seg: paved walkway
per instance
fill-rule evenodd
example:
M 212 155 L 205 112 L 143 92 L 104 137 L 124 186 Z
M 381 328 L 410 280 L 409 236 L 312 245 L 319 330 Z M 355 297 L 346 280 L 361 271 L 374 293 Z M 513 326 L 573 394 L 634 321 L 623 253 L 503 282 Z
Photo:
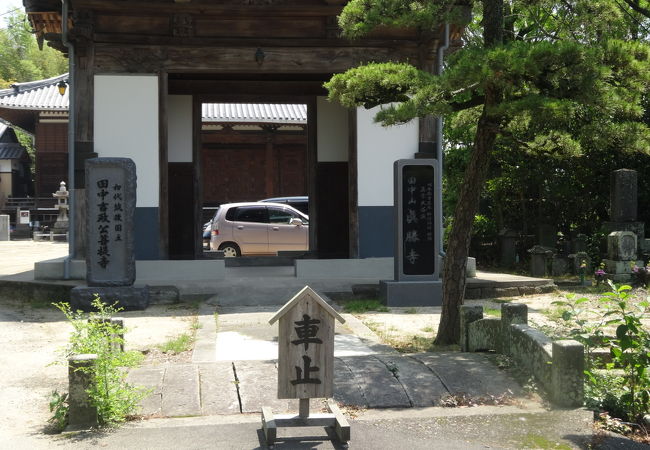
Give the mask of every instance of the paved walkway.
M 243 307 L 237 308 L 220 308 L 218 316 L 218 331 L 214 317 L 214 309 L 205 304 L 199 312 L 200 324 L 192 363 L 175 365 L 145 366 L 132 371 L 129 378 L 132 383 L 152 389 L 152 393 L 143 403 L 143 414 L 168 417 L 261 412 L 262 406 L 270 406 L 276 413 L 297 412 L 297 400 L 277 400 L 277 326 L 268 326 L 268 319 L 275 313 L 276 308 Z M 346 325 L 337 324 L 335 340 L 334 397 L 340 404 L 356 408 L 417 408 L 443 405 L 443 399 L 466 397 L 477 401 L 506 397 L 521 397 L 521 388 L 515 381 L 488 361 L 484 355 L 453 352 L 425 353 L 410 355 L 400 354 L 372 339 L 373 333 L 352 315 L 345 314 Z M 312 407 L 317 411 L 323 405 L 313 402 Z

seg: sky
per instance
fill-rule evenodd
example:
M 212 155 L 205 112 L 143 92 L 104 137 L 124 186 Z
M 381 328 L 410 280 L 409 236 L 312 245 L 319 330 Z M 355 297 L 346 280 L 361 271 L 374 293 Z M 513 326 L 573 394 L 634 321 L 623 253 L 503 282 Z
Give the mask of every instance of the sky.
M 5 24 L 4 17 L 6 13 L 15 9 L 18 8 L 22 9 L 24 11 L 23 7 L 22 0 L 0 0 L 0 28 L 4 28 Z

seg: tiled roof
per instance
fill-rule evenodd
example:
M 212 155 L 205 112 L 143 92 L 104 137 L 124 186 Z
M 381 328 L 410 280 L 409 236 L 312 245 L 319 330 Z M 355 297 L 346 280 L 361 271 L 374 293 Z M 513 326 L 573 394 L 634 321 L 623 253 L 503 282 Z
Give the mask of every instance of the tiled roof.
M 16 143 L 0 143 L 0 159 L 21 159 L 25 153 L 25 149 L 20 144 Z
M 202 104 L 202 122 L 262 123 L 307 124 L 307 107 L 303 104 L 210 104 Z M 0 108 L 21 109 L 64 112 L 68 110 L 68 89 L 62 97 L 59 93 L 57 85 L 61 80 L 68 81 L 68 73 L 59 76 L 43 80 L 24 83 L 17 83 L 8 89 L 0 90 Z
M 12 109 L 51 110 L 66 111 L 68 108 L 68 89 L 63 96 L 59 93 L 57 85 L 61 80 L 67 81 L 68 75 L 64 74 L 59 76 L 47 79 L 24 83 L 15 83 L 8 89 L 0 90 L 0 107 Z
M 242 122 L 266 123 L 307 124 L 307 107 L 303 104 L 232 104 L 210 103 L 202 105 L 202 118 L 203 122 L 229 122 L 244 123 Z

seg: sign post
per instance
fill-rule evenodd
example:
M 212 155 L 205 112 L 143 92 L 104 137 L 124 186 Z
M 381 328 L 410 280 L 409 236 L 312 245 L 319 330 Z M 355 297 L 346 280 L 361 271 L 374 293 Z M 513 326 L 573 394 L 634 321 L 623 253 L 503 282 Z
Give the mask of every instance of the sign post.
M 262 407 L 262 426 L 268 444 L 272 445 L 277 435 L 277 427 L 318 426 L 333 427 L 340 441 L 344 443 L 350 439 L 350 427 L 347 421 L 333 400 L 328 401 L 329 414 L 310 414 L 308 401 L 312 398 L 331 398 L 333 393 L 334 367 L 334 342 L 335 320 L 344 323 L 344 319 L 312 289 L 306 285 L 270 319 L 269 325 L 279 321 L 278 358 L 278 399 L 299 398 L 299 415 L 274 415 L 269 407 Z

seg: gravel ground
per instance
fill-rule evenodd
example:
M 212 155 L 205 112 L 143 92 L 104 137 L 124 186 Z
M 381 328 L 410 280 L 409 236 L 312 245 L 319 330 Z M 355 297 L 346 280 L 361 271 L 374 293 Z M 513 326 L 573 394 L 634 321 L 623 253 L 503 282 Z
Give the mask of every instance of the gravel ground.
M 52 364 L 58 359 L 58 351 L 65 346 L 72 328 L 60 312 L 52 307 L 34 308 L 26 303 L 0 303 L 0 340 L 3 344 L 0 348 L 0 419 L 0 448 L 38 448 L 48 443 L 42 433 L 47 431 L 47 420 L 50 416 L 48 405 L 49 394 L 55 390 L 67 392 L 67 367 L 60 364 Z M 124 318 L 127 331 L 125 338 L 127 350 L 150 350 L 145 363 L 159 363 L 167 361 L 181 362 L 191 357 L 191 352 L 170 356 L 161 353 L 154 347 L 184 333 L 190 333 L 192 320 L 196 313 L 196 308 L 192 305 L 176 306 L 161 306 L 155 305 L 143 311 L 121 313 L 120 317 Z

